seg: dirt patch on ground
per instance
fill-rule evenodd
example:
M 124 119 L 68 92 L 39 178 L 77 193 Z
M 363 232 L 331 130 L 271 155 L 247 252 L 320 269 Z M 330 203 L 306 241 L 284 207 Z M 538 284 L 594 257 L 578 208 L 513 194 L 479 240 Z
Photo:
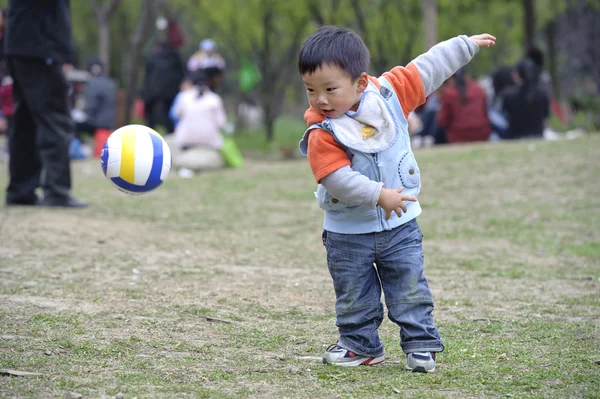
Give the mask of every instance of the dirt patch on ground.
M 7 326 L 1 338 L 9 343 L 2 353 L 18 350 L 41 370 L 58 367 L 81 385 L 114 387 L 126 380 L 138 395 L 161 396 L 159 379 L 148 381 L 148 362 L 169 384 L 196 384 L 236 396 L 244 386 L 243 395 L 301 397 L 317 391 L 317 397 L 328 397 L 327 383 L 336 384 L 337 372 L 316 372 L 323 348 L 336 339 L 334 295 L 321 241 L 321 214 L 310 194 L 315 186 L 304 160 L 278 164 L 251 161 L 244 170 L 210 173 L 188 181 L 174 177 L 155 195 L 134 200 L 116 194 L 100 174 L 96 161 L 80 163 L 76 171 L 83 198 L 100 198 L 97 205 L 80 212 L 73 211 L 13 208 L 3 211 L 0 232 L 1 321 Z M 519 193 L 507 200 L 496 188 L 515 182 L 527 158 L 484 176 L 477 173 L 490 160 L 446 167 L 424 151 L 424 168 L 430 168 L 424 211 L 426 272 L 436 301 L 435 317 L 439 324 L 449 327 L 469 322 L 510 324 L 514 320 L 543 320 L 564 323 L 600 323 L 600 308 L 594 299 L 600 290 L 597 259 L 564 251 L 558 255 L 537 242 L 514 242 L 519 227 L 501 225 L 493 237 L 486 236 L 491 211 L 502 224 L 505 204 L 515 201 L 513 214 L 529 217 L 524 224 L 547 223 L 547 196 L 560 197 L 572 188 L 546 183 L 531 189 L 523 180 L 509 190 Z M 551 230 L 552 220 L 535 233 L 553 238 L 558 245 L 575 238 L 580 228 L 598 238 L 598 229 L 588 220 L 572 218 L 558 210 L 561 229 Z M 447 194 L 463 183 L 467 203 L 448 211 Z M 389 370 L 400 370 L 404 365 L 397 345 L 390 350 Z M 397 342 L 397 329 L 387 319 L 381 330 L 388 343 Z M 459 388 L 436 391 L 443 397 L 479 397 Z M 527 169 L 533 173 L 561 173 L 559 169 L 545 167 L 543 160 Z M 575 194 L 572 199 L 583 212 L 591 209 L 586 196 Z M 70 370 L 67 359 L 75 359 L 88 373 Z M 563 173 L 581 169 L 583 161 L 571 160 Z M 416 383 L 401 379 L 408 392 L 421 393 Z M 540 204 L 535 213 L 521 199 Z M 450 149 L 444 156 L 457 152 L 468 153 L 469 148 Z M 452 370 L 453 365 L 441 363 L 441 370 Z M 383 382 L 399 377 L 383 374 Z M 118 379 L 110 368 L 119 369 Z M 13 386 L 16 397 L 23 393 Z

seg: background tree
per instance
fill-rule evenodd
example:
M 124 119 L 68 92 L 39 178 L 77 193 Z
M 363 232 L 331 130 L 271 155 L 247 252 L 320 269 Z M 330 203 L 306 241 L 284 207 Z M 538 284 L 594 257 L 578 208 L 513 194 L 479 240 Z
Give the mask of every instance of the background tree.
M 425 50 L 427 50 L 438 42 L 437 34 L 438 30 L 437 5 L 436 0 L 423 0 L 422 4 L 423 8 L 423 22 L 425 38 Z
M 237 104 L 242 98 L 237 83 L 237 76 L 243 60 L 248 60 L 259 67 L 263 80 L 251 93 L 264 110 L 266 139 L 272 139 L 274 134 L 273 123 L 281 113 L 291 109 L 298 115 L 306 104 L 305 92 L 296 71 L 296 55 L 301 42 L 320 25 L 335 24 L 352 28 L 362 36 L 370 50 L 372 58 L 372 74 L 379 74 L 396 65 L 404 65 L 435 43 L 460 34 L 491 33 L 499 37 L 494 51 L 481 52 L 470 65 L 471 75 L 478 76 L 490 72 L 502 65 L 514 65 L 529 45 L 535 44 L 546 53 L 546 66 L 553 76 L 556 94 L 575 95 L 584 85 L 582 79 L 598 80 L 598 40 L 591 40 L 598 25 L 592 22 L 595 10 L 600 8 L 600 0 L 512 0 L 483 2 L 479 0 L 377 0 L 299 0 L 292 2 L 277 0 L 214 1 L 210 0 L 89 0 L 71 2 L 74 37 L 80 69 L 90 56 L 99 56 L 108 62 L 109 73 L 126 93 L 126 112 L 129 119 L 130 106 L 137 94 L 143 71 L 142 56 L 145 48 L 150 47 L 156 15 L 171 16 L 177 14 L 187 40 L 180 52 L 184 60 L 197 50 L 200 40 L 209 37 L 215 39 L 228 64 L 223 87 L 227 103 Z M 439 15 L 437 23 L 424 21 L 426 15 L 432 16 Z M 7 0 L 0 0 L 0 6 L 7 6 Z M 577 21 L 587 24 L 585 30 Z M 433 38 L 434 31 L 437 27 L 437 38 Z
M 262 76 L 258 89 L 258 99 L 263 109 L 266 135 L 267 140 L 272 140 L 274 132 L 274 122 L 283 109 L 286 88 L 290 86 L 295 70 L 293 62 L 301 44 L 307 34 L 310 20 L 307 8 L 294 3 L 274 0 L 249 0 L 242 2 L 224 2 L 216 3 L 197 0 L 194 4 L 183 0 L 174 3 L 188 10 L 190 6 L 196 10 L 194 15 L 199 17 L 189 21 L 195 29 L 195 37 L 214 37 L 220 45 L 220 51 L 232 62 L 228 70 L 238 70 L 244 57 L 257 62 Z M 238 97 L 240 91 L 236 90 Z
M 125 118 L 126 123 L 130 122 L 132 106 L 135 99 L 140 78 L 139 72 L 142 67 L 142 50 L 144 46 L 154 30 L 157 10 L 157 0 L 143 0 L 140 11 L 130 44 L 130 50 L 127 56 L 124 57 L 125 62 L 123 70 L 126 72 L 125 85 L 126 89 L 125 112 Z
M 122 0 L 109 0 L 102 2 L 99 0 L 88 0 L 96 20 L 98 27 L 98 55 L 105 65 L 110 65 L 110 23 L 114 15 Z
M 535 41 L 536 31 L 536 15 L 535 4 L 534 0 L 522 0 L 523 13 L 524 35 L 523 39 L 524 45 L 526 49 L 534 45 Z

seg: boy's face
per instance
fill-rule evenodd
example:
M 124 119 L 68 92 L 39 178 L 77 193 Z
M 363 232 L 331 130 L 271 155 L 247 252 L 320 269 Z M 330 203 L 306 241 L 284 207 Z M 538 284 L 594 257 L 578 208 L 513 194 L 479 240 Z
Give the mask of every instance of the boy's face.
M 325 64 L 310 74 L 305 74 L 302 76 L 307 92 L 309 104 L 320 113 L 329 118 L 335 119 L 340 117 L 345 113 L 350 110 L 356 111 L 362 94 L 368 85 L 368 81 L 367 74 L 363 72 L 356 81 L 352 81 L 349 75 L 342 69 L 336 66 Z

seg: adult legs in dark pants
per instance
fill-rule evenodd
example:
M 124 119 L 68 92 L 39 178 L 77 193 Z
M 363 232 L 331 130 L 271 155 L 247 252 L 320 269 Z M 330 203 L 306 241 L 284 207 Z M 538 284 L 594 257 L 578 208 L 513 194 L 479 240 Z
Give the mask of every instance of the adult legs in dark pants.
M 174 131 L 174 124 L 169 115 L 169 112 L 174 100 L 174 96 L 173 98 L 167 99 L 162 101 L 161 113 L 160 115 L 167 133 L 173 133 Z
M 157 125 L 161 125 L 166 129 L 167 133 L 172 133 L 174 130 L 174 125 L 169 116 L 169 111 L 174 99 L 159 99 L 145 102 L 144 107 L 145 118 L 147 126 L 155 130 Z
M 146 124 L 146 125 L 152 129 L 155 129 L 156 125 L 155 116 L 155 104 L 156 104 L 155 100 L 145 100 L 144 103 L 144 116 Z
M 84 207 L 88 204 L 70 197 L 71 181 L 69 147 L 73 137 L 73 127 L 68 108 L 68 86 L 60 65 L 56 63 L 47 63 L 44 59 L 21 57 L 11 57 L 9 61 L 13 81 L 14 113 L 13 126 L 9 133 L 9 168 L 10 180 L 5 198 L 8 205 L 16 204 L 31 205 L 38 203 L 35 189 L 41 185 L 44 197 L 38 204 L 49 206 Z

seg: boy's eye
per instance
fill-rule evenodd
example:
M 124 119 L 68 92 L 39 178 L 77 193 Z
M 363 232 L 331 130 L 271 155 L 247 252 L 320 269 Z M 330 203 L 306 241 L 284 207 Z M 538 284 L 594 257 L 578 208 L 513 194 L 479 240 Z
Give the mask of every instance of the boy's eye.
M 313 92 L 314 90 L 310 88 L 306 88 L 307 92 Z
M 337 89 L 335 88 L 327 88 L 326 90 L 329 92 L 335 91 Z

